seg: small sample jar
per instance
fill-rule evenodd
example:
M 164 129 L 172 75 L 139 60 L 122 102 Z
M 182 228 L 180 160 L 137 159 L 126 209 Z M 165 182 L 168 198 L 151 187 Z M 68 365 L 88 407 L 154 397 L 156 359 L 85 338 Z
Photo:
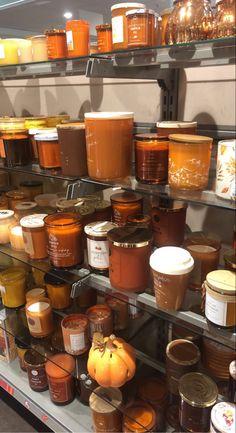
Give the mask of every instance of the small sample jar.
M 89 405 L 92 412 L 93 428 L 95 433 L 116 432 L 122 432 L 122 414 L 121 410 L 122 400 L 122 396 L 121 391 L 117 388 L 107 388 L 97 387 L 91 395 L 89 399 Z
M 2 297 L 2 301 L 3 305 L 7 308 L 16 308 L 20 307 L 24 305 L 26 300 L 25 294 L 26 290 L 26 274 L 24 270 L 19 267 L 11 267 L 1 272 L 0 273 L 0 288 Z
M 92 270 L 103 272 L 108 271 L 109 267 L 109 243 L 107 237 L 108 232 L 116 226 L 115 224 L 108 221 L 101 221 L 99 222 L 94 222 L 88 225 L 86 225 L 84 229 L 87 236 L 88 263 Z
M 216 187 L 215 191 L 217 196 L 229 200 L 236 199 L 236 190 L 235 186 L 236 178 L 236 139 L 232 140 L 225 140 L 218 143 L 217 161 L 216 176 Z
M 155 12 L 151 10 L 147 9 L 133 9 L 126 12 L 127 25 L 128 41 L 128 48 L 148 47 L 153 45 L 153 39 L 155 20 Z
M 29 330 L 31 335 L 36 338 L 41 338 L 46 337 L 52 334 L 53 330 L 53 320 L 52 309 L 50 301 L 48 298 L 41 298 L 37 300 L 32 300 L 26 304 L 26 316 Z
M 129 405 L 125 407 L 125 414 L 123 420 L 123 427 L 122 431 L 125 433 L 134 433 L 138 432 L 142 433 L 147 432 L 153 432 L 157 431 L 157 418 L 156 413 L 153 407 L 149 403 L 142 401 L 136 401 Z
M 137 394 L 140 400 L 148 402 L 154 409 L 158 409 L 162 408 L 162 411 L 166 407 L 168 395 L 167 385 L 165 381 L 163 376 L 153 376 L 151 377 L 146 377 L 142 378 L 138 385 L 138 389 Z
M 166 349 L 166 371 L 167 383 L 170 393 L 178 396 L 179 394 L 178 388 L 179 384 L 180 378 L 187 373 L 193 372 L 198 370 L 198 367 L 201 356 L 199 349 L 195 344 L 188 340 L 182 339 L 172 340 L 167 346 Z
M 161 135 L 168 136 L 171 134 L 196 134 L 197 130 L 197 122 L 185 121 L 160 121 L 162 122 L 157 122 L 156 127 L 157 125 L 157 133 Z
M 128 2 L 126 3 L 122 3 L 116 4 L 111 7 L 112 23 L 112 42 L 113 50 L 122 50 L 128 48 L 128 29 L 126 13 L 130 10 L 134 9 L 138 9 L 145 8 L 145 4 Z
M 211 420 L 210 433 L 226 433 L 224 432 L 230 433 L 234 433 L 236 428 L 236 408 L 235 404 L 230 403 L 226 402 L 221 402 L 219 403 L 218 403 L 212 408 L 211 413 Z
M 23 217 L 28 216 L 32 214 L 36 211 L 37 205 L 37 203 L 28 201 L 24 201 L 26 202 L 21 202 L 16 204 L 15 207 L 15 217 L 17 221 L 20 221 Z
M 24 125 L 24 118 L 8 118 L 0 120 L 0 139 L 3 140 L 4 152 L 4 165 L 8 167 L 12 167 L 23 166 L 29 164 L 31 160 L 30 144 L 28 132 Z
M 167 182 L 168 174 L 168 157 L 169 141 L 166 136 L 160 136 L 157 134 L 139 134 L 135 136 L 135 149 L 136 179 L 141 182 L 148 183 L 156 183 Z
M 98 113 L 85 113 L 85 120 L 87 155 L 88 172 L 90 177 L 100 180 L 112 180 L 124 178 L 131 175 L 131 166 L 133 131 L 133 112 L 100 112 Z
M 25 193 L 29 198 L 30 201 L 33 202 L 35 197 L 36 196 L 42 194 L 43 194 L 43 183 L 39 181 L 35 181 L 29 180 L 31 181 L 25 181 L 20 183 L 19 189 Z
M 206 188 L 208 184 L 208 178 L 210 165 L 211 153 L 213 138 L 196 135 L 174 134 L 169 136 L 170 140 L 169 149 L 168 182 L 171 188 L 183 190 L 202 190 Z
M 235 273 L 227 270 L 216 270 L 207 274 L 206 279 L 204 286 L 206 291 L 205 308 L 205 314 L 207 319 L 212 323 L 218 326 L 225 327 L 236 327 L 236 318 L 235 314 L 236 300 Z
M 113 331 L 113 326 L 112 311 L 108 305 L 102 304 L 98 304 L 91 307 L 86 311 L 86 315 L 88 316 L 90 332 L 90 337 L 92 340 L 94 332 L 99 332 L 103 334 L 104 337 L 107 337 L 111 335 Z
M 24 242 L 23 237 L 22 228 L 19 223 L 15 223 L 8 226 L 10 243 L 13 250 L 20 251 L 24 251 Z
M 65 282 L 68 279 L 70 279 L 70 274 L 65 271 L 54 270 L 53 268 L 52 273 L 46 273 L 44 277 L 44 281 L 47 291 L 48 298 L 50 299 L 52 308 L 58 310 L 62 310 L 70 307 L 72 301 L 70 296 L 71 292 L 71 285 Z
M 89 56 L 89 23 L 84 20 L 72 20 L 66 22 L 66 34 L 68 54 L 68 57 L 72 57 Z
M 56 214 L 49 215 L 44 219 L 45 223 L 48 245 L 48 254 L 52 265 L 58 268 L 68 268 L 73 267 L 83 262 L 82 233 L 82 228 L 81 221 L 75 213 L 54 213 Z
M 96 26 L 98 52 L 111 52 L 112 50 L 112 25 L 110 24 L 102 24 Z
M 36 301 L 46 297 L 46 292 L 44 288 L 36 288 L 29 290 L 26 294 L 26 301 L 27 303 L 32 301 Z
M 29 384 L 32 390 L 38 392 L 42 392 L 48 389 L 48 385 L 47 378 L 45 370 L 46 358 L 43 356 L 38 352 L 36 350 L 30 349 L 25 353 L 24 357 L 24 361 L 26 368 L 27 371 Z
M 46 363 L 45 369 L 46 371 L 48 382 L 49 387 L 50 397 L 53 403 L 57 405 L 66 405 L 70 403 L 74 399 L 76 390 L 75 389 L 75 379 L 74 375 L 75 371 L 75 360 L 70 354 L 61 353 L 52 356 Z
M 24 217 L 20 220 L 20 224 L 22 228 L 24 242 L 25 252 L 29 255 L 30 259 L 35 260 L 39 260 L 43 259 L 47 257 L 47 248 L 46 235 L 44 223 L 44 218 L 48 215 L 44 214 L 33 214 L 28 216 Z
M 125 295 L 118 293 L 113 293 L 115 294 L 106 296 L 105 301 L 112 311 L 113 315 L 113 327 L 114 331 L 119 330 L 123 330 L 127 328 L 129 323 L 129 313 L 128 304 L 129 300 L 128 299 Z
M 72 314 L 65 317 L 64 318 L 61 323 L 64 344 L 65 350 L 68 353 L 72 355 L 80 355 L 88 351 L 90 345 L 89 340 L 89 322 L 88 317 L 82 314 Z
M 5 244 L 9 243 L 10 239 L 9 230 L 9 225 L 15 224 L 16 220 L 14 216 L 14 212 L 15 211 L 6 209 L 7 210 L 0 210 L 0 244 Z
M 66 34 L 65 30 L 61 29 L 53 29 L 45 32 L 47 43 L 48 59 L 51 60 L 63 58 L 67 58 L 67 47 Z
M 236 403 L 236 360 L 232 360 L 229 366 L 229 382 L 228 397 L 230 402 L 235 403 Z
M 18 48 L 16 40 L 6 39 L 0 39 L 0 54 L 1 52 L 0 61 L 0 65 L 19 64 Z
M 83 176 L 87 175 L 87 165 L 86 150 L 85 129 L 85 125 L 82 123 L 69 123 L 57 125 L 58 136 L 60 151 L 61 164 L 62 170 L 62 174 L 69 176 Z M 68 142 L 70 144 L 68 147 Z
M 6 196 L 2 194 L 1 196 L 0 194 L 0 210 L 4 210 L 8 208 L 8 200 Z
M 19 190 L 14 190 L 12 191 L 8 191 L 6 194 L 7 199 L 8 197 L 8 204 L 9 208 L 15 211 L 15 205 L 28 200 L 28 196 L 26 193 Z
M 140 214 L 136 214 L 134 215 L 129 215 L 127 219 L 127 224 L 129 225 L 133 225 L 145 227 L 150 227 L 148 228 L 152 229 L 152 224 L 150 215 Z
M 183 376 L 180 380 L 179 387 L 179 391 L 181 399 L 179 417 L 180 415 L 180 425 L 185 431 L 200 432 L 209 432 L 210 424 L 210 416 L 212 407 L 215 405 L 218 395 L 218 388 L 211 378 L 203 374 L 194 372 L 195 373 L 189 373 Z
M 229 270 L 233 272 L 236 272 L 236 253 L 235 249 L 230 249 L 232 250 L 227 250 L 223 256 L 225 265 L 225 269 Z
M 15 337 L 15 344 L 17 352 L 20 367 L 23 371 L 27 371 L 27 370 L 24 359 L 25 354 L 31 347 L 31 341 L 30 334 L 29 334 L 25 332 L 25 334 L 22 334 Z
M 166 29 L 167 27 L 168 19 L 170 15 L 173 10 L 173 8 L 165 8 L 161 13 L 161 45 L 166 45 Z M 195 130 L 194 133 L 196 132 Z
M 124 192 L 112 194 L 110 198 L 112 207 L 112 220 L 118 225 L 125 225 L 127 221 L 128 216 L 137 214 L 142 213 L 143 207 L 143 199 L 141 195 L 136 193 L 130 192 Z
M 38 35 L 30 38 L 30 39 L 32 43 L 32 58 L 33 62 L 40 62 L 47 61 L 48 59 L 47 44 L 47 40 L 45 35 Z
M 110 201 L 102 200 L 98 200 L 95 204 L 95 217 L 96 221 L 111 221 L 111 216 L 112 212 L 111 205 Z
M 147 228 L 136 226 L 127 226 L 123 227 L 115 228 L 108 233 L 108 237 L 110 244 L 110 261 L 109 274 L 111 285 L 116 289 L 125 292 L 143 292 L 148 287 L 150 280 L 150 273 L 149 260 L 151 252 L 152 236 L 151 231 Z
M 38 148 L 39 162 L 41 168 L 46 169 L 50 169 L 61 168 L 61 164 L 60 151 L 58 140 L 58 134 L 56 133 L 40 133 L 35 135 L 35 139 L 37 143 Z

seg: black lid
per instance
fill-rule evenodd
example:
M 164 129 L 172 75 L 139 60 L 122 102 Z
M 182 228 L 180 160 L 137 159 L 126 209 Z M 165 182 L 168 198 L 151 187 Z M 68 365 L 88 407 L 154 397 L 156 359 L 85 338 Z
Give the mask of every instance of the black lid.
M 42 186 L 43 184 L 42 182 L 38 181 L 30 180 L 32 181 L 24 181 L 20 183 L 20 186 L 27 187 L 35 187 Z
M 45 359 L 47 358 L 35 350 L 34 349 L 30 349 L 25 353 L 24 358 L 25 363 L 31 366 L 40 366 L 45 364 L 47 359 Z
M 48 271 L 49 272 L 45 274 L 44 279 L 45 284 L 55 285 L 59 285 L 58 286 L 66 283 L 67 282 L 71 281 L 71 273 L 67 271 L 51 269 Z

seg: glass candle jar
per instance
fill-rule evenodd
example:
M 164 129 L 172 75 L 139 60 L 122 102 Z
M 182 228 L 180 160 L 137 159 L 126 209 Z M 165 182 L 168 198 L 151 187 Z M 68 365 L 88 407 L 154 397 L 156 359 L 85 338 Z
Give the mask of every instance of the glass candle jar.
M 209 340 L 211 339 L 204 338 L 202 342 L 202 362 L 205 370 L 209 372 L 209 374 L 216 378 L 224 381 L 228 381 L 230 376 L 229 371 L 229 366 L 232 361 L 236 359 L 236 351 L 222 345 L 222 344 Z
M 29 255 L 30 259 L 35 260 L 39 260 L 43 259 L 47 257 L 47 245 L 45 228 L 44 223 L 44 218 L 48 215 L 44 214 L 33 214 L 28 216 L 24 217 L 20 220 L 20 224 L 22 228 L 24 243 L 25 252 Z
M 217 433 L 215 432 L 223 433 L 225 432 L 230 433 L 234 433 L 236 428 L 236 413 L 235 411 L 236 409 L 234 404 L 226 402 L 222 402 L 218 403 L 212 408 L 211 413 L 211 420 L 210 433 Z
M 110 243 L 110 261 L 109 274 L 111 285 L 116 289 L 125 292 L 143 292 L 148 287 L 150 280 L 150 275 L 149 260 L 151 252 L 151 247 L 152 235 L 151 231 L 147 228 L 136 226 L 128 226 L 111 229 L 108 234 L 108 238 Z
M 156 426 L 157 428 L 157 418 L 156 413 L 152 406 L 148 403 L 143 401 L 135 401 L 131 404 L 125 408 L 125 414 L 123 420 L 123 427 L 122 431 L 125 433 L 132 433 L 137 431 L 141 433 L 147 432 L 153 432 L 157 431 Z
M 128 301 L 129 303 L 128 297 L 122 294 L 118 293 L 113 293 L 115 294 L 106 296 L 105 301 L 107 305 L 111 308 L 113 315 L 113 323 L 114 331 L 119 330 L 123 330 L 127 328 L 129 323 L 129 316 Z
M 67 47 L 66 34 L 65 30 L 61 29 L 53 29 L 45 32 L 47 43 L 48 59 L 51 60 L 63 58 L 67 58 Z
M 52 116 L 47 116 L 46 118 L 47 128 L 56 128 L 58 124 L 60 124 L 66 122 L 70 120 L 70 116 L 65 114 L 60 115 L 60 114 Z
M 107 237 L 109 231 L 117 225 L 108 221 L 101 221 L 99 222 L 94 222 L 88 225 L 86 225 L 84 229 L 87 236 L 88 263 L 91 268 L 96 271 L 104 272 L 108 271 L 109 267 L 109 243 Z
M 217 3 L 217 9 L 214 22 L 214 38 L 220 38 L 234 36 L 236 35 L 236 27 L 235 23 L 236 19 L 235 9 L 236 7 L 235 0 L 219 0 Z
M 97 40 L 98 52 L 111 52 L 112 50 L 112 25 L 110 24 L 102 24 L 96 26 L 97 36 Z
M 24 119 L 18 118 L 10 118 L 0 121 L 0 137 L 3 141 L 4 151 L 4 164 L 8 167 L 13 167 L 22 166 L 26 165 L 31 162 L 30 142 L 28 132 L 24 125 Z
M 121 410 L 122 400 L 122 396 L 121 391 L 117 388 L 107 388 L 97 387 L 91 395 L 89 399 L 89 405 L 92 412 L 93 428 L 96 433 L 121 432 L 122 430 L 122 414 Z
M 57 125 L 58 137 L 59 141 L 62 173 L 69 176 L 83 176 L 87 175 L 86 143 L 85 138 L 85 125 L 82 123 L 69 123 L 65 124 Z M 68 147 L 68 142 L 70 144 Z
M 134 48 L 152 46 L 153 44 L 153 39 L 155 16 L 155 12 L 148 9 L 133 9 L 126 12 L 127 25 L 128 41 L 128 48 Z
M 40 261 L 37 263 L 38 267 L 39 268 L 32 268 L 32 272 L 33 280 L 37 288 L 38 287 L 44 287 L 45 285 L 44 279 L 45 275 L 45 273 L 49 271 L 50 267 L 49 263 L 46 261 Z
M 112 312 L 108 305 L 103 304 L 99 304 L 89 308 L 86 312 L 87 317 L 88 315 L 90 332 L 90 337 L 92 340 L 94 332 L 99 332 L 103 334 L 104 337 L 107 337 L 111 335 L 113 331 L 113 327 Z
M 73 57 L 88 56 L 89 54 L 89 23 L 84 20 L 72 20 L 66 22 L 66 34 L 68 54 L 69 57 Z
M 194 135 L 174 134 L 169 136 L 170 140 L 169 147 L 169 156 L 168 179 L 169 184 L 171 188 L 187 190 L 202 190 L 207 187 L 210 164 L 211 152 L 213 139 L 208 137 Z
M 137 9 L 146 8 L 145 4 L 128 2 L 126 3 L 122 3 L 116 4 L 111 7 L 112 23 L 112 42 L 113 50 L 122 50 L 128 48 L 128 30 L 126 12 L 133 9 Z
M 166 45 L 166 31 L 168 19 L 173 10 L 173 8 L 165 8 L 161 13 L 161 19 L 162 17 L 161 26 L 161 45 Z
M 21 202 L 16 204 L 15 207 L 15 217 L 17 221 L 20 221 L 23 217 L 31 215 L 32 213 L 36 211 L 37 207 L 37 203 L 28 201 L 24 201 L 26 202 Z
M 190 134 L 192 135 L 196 134 L 197 130 L 197 122 L 185 121 L 160 121 L 162 122 L 157 122 L 156 127 L 157 125 L 157 132 L 159 135 L 168 136 L 171 134 Z
M 46 337 L 52 334 L 53 330 L 53 319 L 51 303 L 48 298 L 41 298 L 41 299 L 29 301 L 26 305 L 26 315 L 28 326 L 30 333 L 33 337 L 38 338 Z
M 77 265 L 83 262 L 82 233 L 81 220 L 73 213 L 59 213 L 50 215 L 45 218 L 45 223 L 48 246 L 48 254 L 52 265 L 58 268 L 69 268 Z
M 2 194 L 1 196 L 0 194 L 0 210 L 6 210 L 8 207 L 8 200 L 6 196 Z
M 16 308 L 20 307 L 24 305 L 26 300 L 25 294 L 26 290 L 26 274 L 24 270 L 19 267 L 11 267 L 1 272 L 0 273 L 0 289 L 2 297 L 2 302 L 5 307 L 10 308 Z
M 216 176 L 216 187 L 215 191 L 217 196 L 230 200 L 232 199 L 236 199 L 236 191 L 235 187 L 236 177 L 236 158 L 235 154 L 236 150 L 236 140 L 225 140 L 218 143 L 217 161 Z
M 218 395 L 218 388 L 211 378 L 203 374 L 194 372 L 195 373 L 189 373 L 183 376 L 180 380 L 179 387 L 179 391 L 181 399 L 179 416 L 180 414 L 180 426 L 186 431 L 191 431 L 195 432 L 199 431 L 204 432 L 209 432 L 210 424 L 210 416 L 212 407 L 215 405 Z
M 22 228 L 19 223 L 15 223 L 13 224 L 12 224 L 8 227 L 9 233 L 10 242 L 11 246 L 12 249 L 18 251 L 24 251 L 24 242 L 23 237 Z
M 65 317 L 64 318 L 61 323 L 64 344 L 65 350 L 68 353 L 72 355 L 80 355 L 88 351 L 90 345 L 89 340 L 89 322 L 88 317 L 82 314 L 72 314 Z
M 15 344 L 17 352 L 20 367 L 23 371 L 27 371 L 27 369 L 24 360 L 25 353 L 31 348 L 31 338 L 29 333 L 27 332 L 25 332 L 20 334 L 15 337 Z
M 48 297 L 50 299 L 51 303 L 53 309 L 62 310 L 70 307 L 72 301 L 70 296 L 71 292 L 71 285 L 65 282 L 66 280 L 70 278 L 70 274 L 65 271 L 57 271 L 53 269 L 53 274 L 49 272 L 45 274 L 44 278 L 44 282 L 46 286 Z
M 45 35 L 38 35 L 30 38 L 30 39 L 32 43 L 32 58 L 33 62 L 38 62 L 47 61 L 48 59 L 47 44 L 47 40 Z
M 6 39 L 1 39 L 0 42 L 0 65 L 19 64 L 18 48 L 16 40 Z
M 45 133 L 35 135 L 35 139 L 38 147 L 39 161 L 41 168 L 45 169 L 49 169 L 60 168 L 61 166 L 60 150 L 58 140 L 58 134 L 56 133 L 49 133 L 43 134 Z
M 30 349 L 25 353 L 24 357 L 24 361 L 26 368 L 28 376 L 29 385 L 33 391 L 40 392 L 42 392 L 48 389 L 48 385 L 47 378 L 45 370 L 46 358 L 43 356 L 38 352 L 36 350 Z
M 133 113 L 117 112 L 102 112 L 98 113 L 86 113 L 85 116 L 86 138 L 88 171 L 90 177 L 100 180 L 110 180 L 124 178 L 131 174 L 132 139 L 133 137 Z
M 46 297 L 46 292 L 44 288 L 36 288 L 29 290 L 26 294 L 26 301 L 27 303 L 33 300 L 39 300 Z
M 156 134 L 139 134 L 135 136 L 135 150 L 136 172 L 136 180 L 147 183 L 154 183 L 167 182 L 168 174 L 168 157 L 169 141 L 167 137 Z
M 20 190 L 26 194 L 29 198 L 29 200 L 33 202 L 35 197 L 36 196 L 43 193 L 43 183 L 39 181 L 35 181 L 29 180 L 31 181 L 24 181 L 20 183 L 19 188 Z
M 0 210 L 0 244 L 5 244 L 9 243 L 10 239 L 9 229 L 9 225 L 11 225 L 15 223 L 16 221 L 14 216 L 14 212 L 13 210 L 9 210 L 5 209 L 7 210 Z
M 8 204 L 9 208 L 15 211 L 15 207 L 17 203 L 18 204 L 27 200 L 28 200 L 28 196 L 26 193 L 19 190 L 15 190 L 11 191 L 8 191 L 6 194 L 7 199 L 8 197 Z
M 110 197 L 112 208 L 112 220 L 118 225 L 125 225 L 127 221 L 128 216 L 134 215 L 142 212 L 143 206 L 143 200 L 142 195 L 131 192 L 123 192 L 114 194 Z
M 111 220 L 111 216 L 112 212 L 111 205 L 110 201 L 102 200 L 98 200 L 95 204 L 95 220 L 98 221 L 106 221 L 110 222 Z
M 50 397 L 54 404 L 59 405 L 65 405 L 70 403 L 74 399 L 75 395 L 75 379 L 74 375 L 75 369 L 75 360 L 70 354 L 61 353 L 52 356 L 47 362 L 45 368 L 47 376 L 48 382 L 49 387 Z

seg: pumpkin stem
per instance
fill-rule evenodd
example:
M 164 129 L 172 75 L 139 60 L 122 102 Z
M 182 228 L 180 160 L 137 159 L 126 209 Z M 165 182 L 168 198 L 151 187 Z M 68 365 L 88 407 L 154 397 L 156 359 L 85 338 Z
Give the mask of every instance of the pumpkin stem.
M 106 348 L 112 352 L 116 350 L 116 346 L 113 343 L 113 342 L 115 339 L 116 338 L 114 334 L 112 334 L 108 339 L 108 341 L 106 343 Z

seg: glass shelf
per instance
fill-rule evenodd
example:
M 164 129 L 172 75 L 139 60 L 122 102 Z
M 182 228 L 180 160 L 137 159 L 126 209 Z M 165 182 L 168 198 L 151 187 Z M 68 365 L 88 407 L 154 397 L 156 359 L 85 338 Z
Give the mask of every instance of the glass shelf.
M 79 177 L 75 177 L 67 176 L 63 175 L 61 169 L 50 169 L 52 170 L 41 169 L 39 165 L 37 163 L 33 163 L 25 166 L 13 167 L 7 167 L 0 163 L 0 170 L 3 170 L 8 172 L 12 172 L 26 174 L 35 175 L 44 177 L 51 178 L 68 181 L 72 182 L 77 180 L 78 178 Z

